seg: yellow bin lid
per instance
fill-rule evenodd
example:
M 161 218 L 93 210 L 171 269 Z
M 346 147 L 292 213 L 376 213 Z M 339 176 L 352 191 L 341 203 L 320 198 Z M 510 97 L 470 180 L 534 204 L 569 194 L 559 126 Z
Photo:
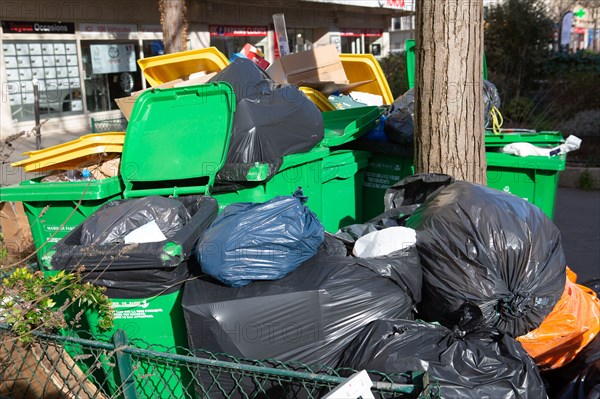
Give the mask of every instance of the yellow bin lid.
M 331 103 L 327 97 L 319 91 L 309 87 L 302 86 L 298 88 L 319 108 L 319 110 L 323 112 L 336 110 L 335 106 Z
M 24 167 L 25 172 L 40 172 L 61 169 L 70 169 L 87 162 L 94 158 L 99 154 L 110 153 L 122 153 L 123 145 L 125 138 L 125 132 L 106 132 L 108 133 L 91 134 L 85 135 L 75 140 L 44 149 L 22 153 L 29 158 L 10 164 L 14 167 Z
M 355 90 L 377 95 L 380 95 L 383 99 L 383 104 L 390 105 L 393 103 L 394 99 L 382 69 L 376 58 L 371 54 L 340 54 L 339 56 L 348 79 L 350 83 L 356 83 L 362 81 L 369 81 L 369 82 L 356 88 Z
M 218 72 L 230 64 L 226 56 L 214 47 L 205 48 L 175 53 L 140 59 L 137 61 L 148 83 L 153 87 L 163 84 L 170 81 L 189 76 L 191 74 L 204 71 L 207 73 Z

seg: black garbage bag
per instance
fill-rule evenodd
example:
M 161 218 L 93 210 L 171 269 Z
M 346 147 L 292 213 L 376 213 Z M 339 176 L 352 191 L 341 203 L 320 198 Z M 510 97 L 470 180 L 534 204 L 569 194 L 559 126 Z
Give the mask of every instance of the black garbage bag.
M 551 399 L 596 399 L 600 398 L 600 335 L 594 338 L 585 348 L 581 350 L 573 360 L 563 367 L 543 373 L 542 375 L 546 380 L 550 386 L 549 395 Z
M 106 294 L 111 298 L 144 298 L 176 291 L 191 274 L 198 273 L 200 268 L 194 257 L 190 258 L 196 243 L 204 231 L 217 216 L 218 206 L 214 198 L 202 196 L 188 196 L 170 199 L 178 204 L 175 209 L 182 205 L 191 216 L 190 220 L 175 231 L 173 235 L 165 241 L 133 244 L 116 243 L 99 245 L 95 244 L 89 245 L 82 243 L 83 223 L 58 242 L 48 254 L 52 255 L 50 263 L 53 270 L 73 271 L 81 266 L 85 266 L 82 280 L 106 288 Z M 123 206 L 129 208 L 130 202 L 144 201 L 144 197 L 139 199 L 115 201 L 105 206 L 111 209 L 117 209 Z M 89 218 L 99 214 L 104 214 L 102 207 Z
M 336 233 L 336 237 L 344 242 L 351 250 L 354 243 L 361 237 L 369 233 L 390 227 L 405 226 L 408 218 L 429 196 L 433 195 L 441 188 L 453 182 L 454 178 L 444 174 L 419 174 L 406 177 L 395 184 L 386 191 L 384 198 L 385 207 L 386 211 L 363 224 L 355 224 L 343 227 Z
M 497 331 L 481 330 L 470 332 L 462 330 L 458 327 L 452 330 L 438 324 L 432 324 L 421 321 L 395 320 L 377 320 L 368 325 L 346 349 L 338 366 L 355 369 L 377 370 L 387 374 L 393 374 L 396 383 L 407 383 L 400 373 L 406 373 L 416 370 L 422 370 L 428 373 L 430 381 L 430 388 L 438 390 L 441 398 L 467 398 L 538 399 L 547 397 L 543 383 L 536 365 L 519 343 L 510 337 Z
M 410 89 L 395 100 L 390 110 L 384 125 L 384 131 L 389 140 L 395 143 L 403 145 L 412 146 L 414 139 L 414 89 Z
M 217 175 L 217 180 L 242 182 L 247 180 L 247 174 L 256 162 L 269 164 L 267 179 L 271 177 L 279 170 L 283 156 L 310 150 L 324 138 L 323 119 L 320 110 L 299 89 L 291 85 L 280 85 L 273 81 L 251 60 L 236 57 L 234 61 L 210 80 L 212 82 L 225 81 L 232 85 L 236 94 L 237 104 L 226 162 Z
M 138 199 L 109 202 L 82 222 L 81 235 L 81 245 L 97 245 L 117 243 L 122 243 L 125 236 L 140 227 L 154 220 L 162 233 L 168 238 L 172 237 L 191 217 L 183 203 L 174 199 L 157 196 L 152 196 Z
M 516 196 L 483 186 L 462 181 L 456 181 L 431 196 L 415 211 L 406 224 L 417 231 L 417 247 L 423 268 L 423 300 L 419 306 L 420 318 L 429 321 L 437 321 L 449 327 L 457 324 L 456 311 L 466 302 L 473 302 L 481 308 L 486 326 L 497 328 L 514 337 L 523 335 L 536 328 L 551 311 L 563 293 L 566 276 L 566 265 L 558 229 L 539 208 Z
M 412 318 L 415 299 L 420 293 L 421 273 L 416 252 L 406 252 L 375 259 L 329 256 L 320 251 L 317 255 L 283 278 L 275 281 L 259 281 L 241 288 L 228 288 L 206 277 L 185 283 L 182 302 L 187 328 L 189 345 L 192 350 L 206 350 L 217 353 L 226 353 L 237 358 L 270 359 L 299 362 L 319 366 L 335 366 L 345 346 L 371 321 L 388 317 Z M 224 390 L 233 397 L 243 396 L 239 387 L 229 377 L 223 376 L 220 382 Z M 259 388 L 251 378 L 245 378 L 240 384 L 247 393 Z M 207 371 L 197 373 L 198 380 L 208 389 L 212 379 Z M 224 393 L 213 386 L 208 396 L 222 397 Z
M 492 119 L 491 112 L 493 108 L 499 109 L 501 105 L 500 97 L 497 89 L 495 85 L 487 80 L 483 80 L 484 109 L 484 127 L 489 127 Z
M 449 185 L 456 180 L 452 177 L 445 174 L 431 173 L 426 174 L 418 174 L 409 176 L 404 178 L 387 189 L 384 198 L 385 210 L 398 209 L 406 206 L 405 213 L 412 212 L 428 198 L 436 194 L 438 190 Z
M 258 280 L 276 280 L 295 270 L 301 263 L 313 257 L 324 239 L 324 228 L 314 213 L 299 198 L 291 196 L 285 197 L 281 196 L 264 203 L 238 203 L 227 206 L 205 233 L 196 250 L 197 258 L 204 273 L 231 287 L 240 287 Z

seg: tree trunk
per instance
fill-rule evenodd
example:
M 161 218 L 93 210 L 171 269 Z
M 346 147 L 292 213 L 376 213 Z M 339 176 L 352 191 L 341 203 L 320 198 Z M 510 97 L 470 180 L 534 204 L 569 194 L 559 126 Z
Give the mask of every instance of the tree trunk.
M 415 168 L 417 173 L 445 173 L 460 179 L 486 185 L 486 164 L 484 140 L 482 71 L 483 31 L 483 0 L 447 0 L 443 1 L 421 0 L 416 3 L 416 65 L 415 88 Z
M 161 18 L 161 23 L 163 31 L 163 38 L 165 54 L 175 53 L 187 50 L 187 23 L 185 15 L 186 9 L 185 0 L 159 0 L 159 7 Z

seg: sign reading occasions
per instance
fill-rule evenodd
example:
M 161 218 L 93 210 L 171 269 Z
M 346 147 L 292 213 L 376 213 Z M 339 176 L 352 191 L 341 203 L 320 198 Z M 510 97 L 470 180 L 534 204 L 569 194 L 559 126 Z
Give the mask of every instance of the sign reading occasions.
M 25 21 L 2 21 L 1 25 L 4 33 L 58 33 L 73 34 L 75 31 L 74 23 L 56 22 L 47 22 Z
M 210 25 L 209 28 L 210 36 L 267 36 L 267 26 L 240 26 L 218 25 Z

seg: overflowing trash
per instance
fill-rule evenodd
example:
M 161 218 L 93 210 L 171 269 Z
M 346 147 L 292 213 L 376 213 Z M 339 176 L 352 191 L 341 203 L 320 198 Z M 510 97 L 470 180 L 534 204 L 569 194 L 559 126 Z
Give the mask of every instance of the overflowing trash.
M 523 157 L 530 156 L 556 156 L 560 154 L 566 154 L 569 152 L 579 149 L 581 144 L 582 140 L 575 136 L 571 135 L 566 140 L 564 144 L 551 148 L 536 146 L 530 143 L 520 142 L 508 144 L 500 149 L 504 153 Z
M 235 356 L 264 359 L 270 358 L 286 361 L 292 360 L 315 365 L 334 365 L 344 348 L 368 322 L 383 318 L 412 319 L 415 302 L 420 298 L 421 272 L 416 251 L 409 251 L 378 258 L 363 259 L 327 255 L 321 252 L 281 279 L 270 281 L 257 281 L 240 288 L 229 288 L 209 278 L 200 278 L 186 283 L 182 303 L 185 314 L 191 348 L 195 350 L 204 349 L 213 352 L 225 352 Z
M 217 204 L 214 199 L 202 196 L 190 196 L 182 198 L 172 199 L 160 197 L 152 197 L 130 200 L 114 201 L 99 210 L 55 245 L 51 254 L 50 262 L 53 270 L 73 271 L 85 266 L 83 280 L 106 288 L 109 296 L 117 298 L 137 298 L 163 294 L 179 288 L 191 273 L 199 273 L 199 268 L 192 255 L 193 249 L 205 230 L 217 216 Z M 122 237 L 149 221 L 155 221 L 168 239 L 160 242 L 132 243 L 125 244 Z
M 458 323 L 457 312 L 465 303 L 472 302 L 481 308 L 485 327 L 496 328 L 514 337 L 526 334 L 539 326 L 552 310 L 563 293 L 566 276 L 566 265 L 558 228 L 547 218 L 539 208 L 513 195 L 464 181 L 455 181 L 427 199 L 410 217 L 406 224 L 417 231 L 417 247 L 422 264 L 424 277 L 423 299 L 419 306 L 420 316 L 426 321 L 437 321 L 450 328 Z
M 308 151 L 324 138 L 323 117 L 316 105 L 294 86 L 277 84 L 258 66 L 248 59 L 236 58 L 232 63 L 212 78 L 210 82 L 227 82 L 231 84 L 236 95 L 237 108 L 235 113 L 226 163 L 219 172 L 218 179 L 228 181 L 246 181 L 248 172 L 257 162 L 269 164 L 269 176 L 275 174 L 281 165 L 283 156 L 290 154 Z
M 152 344 L 186 347 L 199 357 L 261 359 L 275 367 L 279 362 L 302 362 L 318 372 L 336 367 L 375 370 L 388 374 L 388 383 L 413 384 L 413 371 L 427 376 L 429 393 L 447 398 L 545 398 L 547 385 L 551 398 L 584 397 L 599 387 L 600 365 L 597 354 L 600 328 L 600 302 L 591 289 L 576 283 L 574 274 L 567 269 L 558 229 L 550 220 L 554 204 L 543 210 L 510 182 L 501 191 L 434 173 L 414 175 L 399 167 L 399 159 L 412 158 L 414 123 L 414 90 L 410 90 L 394 101 L 377 60 L 369 55 L 339 55 L 333 46 L 321 46 L 303 53 L 285 54 L 271 63 L 258 48 L 248 44 L 230 60 L 214 48 L 169 55 L 139 63 L 152 88 L 117 102 L 129 121 L 127 134 L 92 135 L 65 148 L 42 151 L 20 166 L 35 169 L 33 158 L 47 162 L 46 177 L 26 181 L 1 193 L 2 198 L 22 197 L 43 273 L 84 271 L 83 281 L 105 288 L 115 310 L 116 328 Z M 565 155 L 581 144 L 574 135 L 564 141 L 558 132 L 522 134 L 505 131 L 486 141 L 494 148 L 486 153 L 491 167 L 524 157 L 546 155 L 564 168 Z M 236 379 L 224 372 L 216 385 L 214 371 L 198 368 L 193 377 L 175 373 L 164 378 L 210 397 L 293 397 L 293 387 L 262 383 L 248 374 Z M 495 85 L 484 80 L 485 124 L 495 124 L 493 111 L 501 105 Z M 92 314 L 85 314 L 91 335 L 99 341 L 110 336 L 97 331 Z M 102 148 L 86 148 L 84 158 L 77 158 L 78 150 L 96 140 L 104 140 Z M 364 218 L 362 211 L 376 204 L 378 211 Z M 150 378 L 163 378 L 158 368 Z M 365 195 L 372 188 L 377 196 Z
M 600 301 L 591 289 L 582 285 L 576 284 L 576 275 L 567 267 L 567 278 L 563 294 L 551 312 L 544 320 L 538 328 L 524 335 L 516 338 L 542 369 L 555 369 L 567 364 L 597 336 L 600 331 Z
M 277 280 L 292 272 L 302 263 L 313 257 L 324 239 L 323 227 L 313 212 L 303 204 L 301 193 L 294 197 L 279 197 L 261 204 L 245 203 L 234 204 L 227 206 L 205 233 L 196 250 L 198 259 L 204 273 L 231 287 L 241 287 L 257 280 Z
M 421 321 L 379 319 L 369 324 L 346 349 L 338 366 L 354 369 L 379 370 L 395 377 L 395 383 L 407 383 L 407 373 L 414 370 L 424 370 L 435 383 L 441 398 L 470 398 L 474 399 L 487 398 L 545 398 L 546 394 L 544 384 L 535 363 L 515 340 L 500 332 L 488 329 L 475 330 L 480 320 L 467 318 L 452 329 L 436 324 L 432 324 Z M 464 313 L 481 317 L 478 307 Z

